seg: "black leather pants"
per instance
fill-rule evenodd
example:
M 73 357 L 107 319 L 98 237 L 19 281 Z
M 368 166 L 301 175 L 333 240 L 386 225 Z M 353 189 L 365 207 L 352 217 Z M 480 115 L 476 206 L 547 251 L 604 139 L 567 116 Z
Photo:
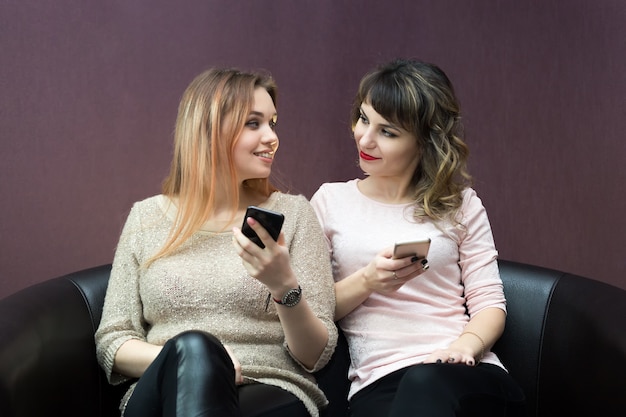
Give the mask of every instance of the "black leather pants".
M 247 417 L 259 416 L 286 417 L 309 416 L 304 404 L 292 394 L 278 387 L 262 384 L 236 386 L 234 369 L 231 359 L 220 341 L 212 335 L 201 331 L 189 331 L 180 334 L 167 342 L 158 356 L 139 380 L 129 400 L 124 413 L 124 417 Z
M 160 353 L 138 382 L 124 412 L 124 417 L 154 417 L 168 416 L 185 417 L 189 416 L 240 417 L 234 367 L 230 358 L 222 344 L 213 336 L 205 332 L 192 331 L 182 333 L 167 342 Z

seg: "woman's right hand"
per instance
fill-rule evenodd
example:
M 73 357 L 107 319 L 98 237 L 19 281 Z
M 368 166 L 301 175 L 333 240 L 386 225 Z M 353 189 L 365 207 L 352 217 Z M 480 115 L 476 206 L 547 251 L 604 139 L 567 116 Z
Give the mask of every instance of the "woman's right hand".
M 382 250 L 374 258 L 362 271 L 362 276 L 366 287 L 375 292 L 386 294 L 397 291 L 400 288 L 407 282 L 424 272 L 423 265 L 416 258 L 408 257 L 397 259 L 392 259 L 393 247 Z
M 253 218 L 246 219 L 249 226 L 254 230 L 266 246 L 262 249 L 244 235 L 239 228 L 233 228 L 233 242 L 237 254 L 241 257 L 243 264 L 249 275 L 258 280 L 265 285 L 275 298 L 279 298 L 277 294 L 282 294 L 290 289 L 298 287 L 298 282 L 291 267 L 289 251 L 285 244 L 284 233 L 280 233 L 277 241 L 273 240 L 268 233 L 258 221 Z
M 335 320 L 339 320 L 348 314 L 362 303 L 374 292 L 388 294 L 398 290 L 407 282 L 424 272 L 422 263 L 415 259 L 408 257 L 397 259 L 392 259 L 393 248 L 389 247 L 378 253 L 368 265 L 336 283 L 335 287 L 336 297 Z

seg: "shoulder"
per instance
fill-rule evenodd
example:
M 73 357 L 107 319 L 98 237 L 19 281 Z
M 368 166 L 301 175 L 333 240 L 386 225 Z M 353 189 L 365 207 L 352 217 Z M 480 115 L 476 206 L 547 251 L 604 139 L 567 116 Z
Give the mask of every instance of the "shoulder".
M 269 207 L 280 211 L 280 209 L 287 210 L 297 210 L 309 205 L 309 203 L 305 196 L 300 194 L 291 194 L 280 192 L 273 192 L 268 199 Z
M 288 194 L 275 192 L 270 198 L 268 202 L 267 208 L 285 214 L 285 222 L 283 227 L 287 235 L 291 233 L 297 233 L 298 230 L 304 230 L 310 233 L 312 228 L 319 228 L 320 226 L 313 207 L 304 195 Z
M 316 193 L 320 192 L 331 193 L 345 192 L 349 190 L 356 189 L 356 184 L 360 180 L 356 179 L 346 181 L 342 182 L 333 182 L 323 183 L 318 189 Z
M 466 227 L 470 227 L 478 223 L 481 224 L 489 221 L 485 207 L 482 200 L 474 189 L 468 187 L 463 192 L 463 201 L 459 211 L 458 221 Z
M 330 182 L 322 184 L 314 194 L 310 201 L 329 199 L 333 199 L 337 196 L 345 196 L 355 192 L 358 190 L 356 185 L 359 180 L 357 179 L 353 179 L 348 181 L 342 182 Z
M 475 189 L 469 187 L 462 191 L 462 197 L 463 199 L 461 208 L 464 213 L 468 211 L 483 210 L 483 203 L 481 199 L 478 195 Z
M 159 207 L 164 203 L 170 200 L 162 194 L 158 194 L 148 197 L 147 197 L 142 200 L 137 201 L 133 204 L 133 208 L 141 209 L 142 210 L 156 208 L 154 207 Z
M 266 208 L 283 213 L 287 217 L 296 220 L 301 220 L 315 214 L 310 202 L 304 195 L 298 194 L 291 194 L 279 192 L 274 192 L 267 201 Z
M 169 198 L 161 194 L 159 194 L 145 198 L 145 199 L 134 202 L 128 215 L 128 222 L 136 222 L 142 224 L 149 222 L 152 223 L 156 220 L 161 220 L 165 217 L 170 217 L 168 211 L 172 211 L 173 207 Z

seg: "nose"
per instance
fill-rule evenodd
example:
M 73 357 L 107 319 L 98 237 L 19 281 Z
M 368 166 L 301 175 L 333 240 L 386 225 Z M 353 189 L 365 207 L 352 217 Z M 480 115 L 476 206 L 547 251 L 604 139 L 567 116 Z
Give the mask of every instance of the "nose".
M 363 148 L 370 148 L 376 145 L 373 139 L 372 131 L 369 127 L 363 126 L 356 126 L 354 133 L 355 138 L 359 144 Z
M 271 146 L 273 151 L 276 151 L 278 147 L 279 141 L 278 137 L 275 130 L 270 127 L 268 127 L 264 130 L 262 138 L 262 143 Z

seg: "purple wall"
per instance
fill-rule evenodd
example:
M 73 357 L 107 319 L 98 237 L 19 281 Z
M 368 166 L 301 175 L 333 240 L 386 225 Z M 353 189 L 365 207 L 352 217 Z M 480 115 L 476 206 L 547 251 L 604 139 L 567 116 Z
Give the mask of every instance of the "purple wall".
M 52 2 L 0 0 L 0 298 L 35 282 L 111 261 L 120 230 L 132 203 L 157 192 L 168 169 L 177 103 L 184 88 L 197 73 L 212 65 L 270 69 L 279 83 L 279 135 L 282 141 L 276 167 L 293 191 L 310 196 L 323 181 L 345 180 L 359 175 L 348 123 L 349 107 L 360 76 L 374 65 L 398 56 L 416 57 L 437 63 L 452 77 L 463 106 L 475 185 L 488 210 L 501 257 L 568 271 L 626 288 L 626 192 L 626 2 L 620 0 L 551 2 L 522 0 L 494 1 L 411 0 L 387 2 L 364 0 L 358 2 L 277 0 L 269 1 L 97 1 L 59 0 Z

